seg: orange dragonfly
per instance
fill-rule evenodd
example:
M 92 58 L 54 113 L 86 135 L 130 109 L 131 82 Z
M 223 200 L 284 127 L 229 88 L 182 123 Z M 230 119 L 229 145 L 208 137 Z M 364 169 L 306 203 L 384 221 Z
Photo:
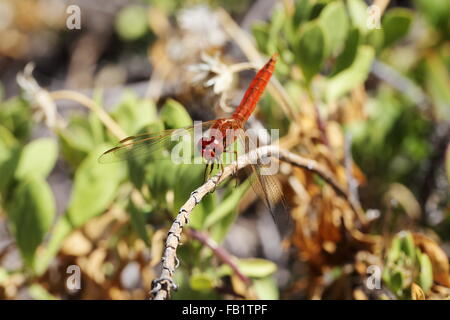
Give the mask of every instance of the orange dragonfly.
M 244 125 L 252 114 L 273 73 L 278 56 L 278 54 L 274 54 L 270 59 L 258 72 L 250 84 L 241 102 L 230 118 L 223 118 L 205 122 L 200 125 L 196 125 L 186 128 L 166 130 L 154 134 L 148 133 L 128 137 L 120 141 L 119 145 L 103 153 L 99 159 L 99 163 L 107 163 L 119 160 L 141 158 L 154 154 L 161 149 L 169 149 L 173 140 L 174 133 L 182 131 L 191 133 L 200 128 L 201 135 L 197 133 L 196 148 L 202 159 L 206 162 L 205 173 L 205 180 L 212 172 L 216 162 L 223 171 L 223 163 L 221 158 L 224 153 L 233 153 L 237 155 L 236 150 L 232 151 L 231 146 L 237 138 L 244 145 L 244 149 L 248 152 L 247 148 L 254 149 L 256 145 L 244 136 Z M 251 184 L 254 190 L 263 200 L 273 216 L 273 205 L 279 200 L 283 201 L 283 197 L 278 186 L 278 181 L 270 175 L 261 174 L 262 164 L 250 164 Z M 206 173 L 210 167 L 209 175 Z M 203 130 L 208 131 L 203 134 Z

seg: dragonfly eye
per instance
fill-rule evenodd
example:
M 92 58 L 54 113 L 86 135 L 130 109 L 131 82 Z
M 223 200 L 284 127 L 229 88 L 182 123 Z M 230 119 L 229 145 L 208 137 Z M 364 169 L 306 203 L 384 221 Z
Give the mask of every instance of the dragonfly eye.
M 200 151 L 203 158 L 209 161 L 211 161 L 217 159 L 223 152 L 223 143 L 218 139 L 214 137 L 210 137 L 212 138 L 203 138 L 199 140 L 198 147 Z

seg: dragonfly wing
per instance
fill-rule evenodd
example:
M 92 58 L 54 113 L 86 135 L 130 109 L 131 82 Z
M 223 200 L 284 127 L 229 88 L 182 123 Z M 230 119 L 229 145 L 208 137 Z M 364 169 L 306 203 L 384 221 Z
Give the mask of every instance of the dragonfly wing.
M 283 194 L 281 185 L 278 179 L 273 175 L 267 175 L 261 174 L 261 165 L 250 165 L 252 171 L 252 175 L 250 177 L 251 184 L 255 192 L 258 196 L 262 197 L 266 205 L 270 210 L 273 215 L 273 208 L 277 203 L 281 203 L 285 208 L 287 207 L 285 199 Z
M 242 134 L 238 136 L 240 144 L 244 146 L 246 153 L 250 155 L 251 158 L 258 160 L 245 168 L 245 170 L 249 176 L 250 182 L 253 190 L 263 201 L 265 205 L 269 210 L 275 221 L 274 212 L 274 208 L 277 203 L 281 203 L 285 209 L 287 208 L 286 201 L 281 190 L 281 186 L 279 180 L 273 175 L 264 174 L 263 169 L 270 164 L 263 164 L 256 154 L 256 147 L 258 143 L 255 139 Z M 272 159 L 271 161 L 277 161 Z
M 157 134 L 147 134 L 146 137 L 139 138 L 136 136 L 129 137 L 119 142 L 119 144 L 113 148 L 108 150 L 100 156 L 99 161 L 101 163 L 111 163 L 124 160 L 145 158 L 150 157 L 156 153 L 156 151 L 161 150 L 170 145 L 171 139 L 171 134 L 169 133 L 165 134 L 159 133 Z
M 99 163 L 111 163 L 119 161 L 134 159 L 144 160 L 159 159 L 157 158 L 166 159 L 169 153 L 163 154 L 157 154 L 165 150 L 169 152 L 179 143 L 181 139 L 187 139 L 185 141 L 190 144 L 192 155 L 195 154 L 196 143 L 201 137 L 217 120 L 213 120 L 196 124 L 188 127 L 176 129 L 166 130 L 156 133 L 146 133 L 128 137 L 120 141 L 117 146 L 104 152 L 99 159 Z

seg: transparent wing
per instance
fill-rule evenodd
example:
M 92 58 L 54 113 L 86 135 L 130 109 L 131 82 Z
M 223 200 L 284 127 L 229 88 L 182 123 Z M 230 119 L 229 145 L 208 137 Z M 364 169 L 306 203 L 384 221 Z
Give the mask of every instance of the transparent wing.
M 259 146 L 257 138 L 246 135 L 242 131 L 239 135 L 239 142 L 244 148 L 245 152 L 251 155 L 251 157 L 258 160 L 257 162 L 251 164 L 244 169 L 249 176 L 251 185 L 254 191 L 263 201 L 265 205 L 269 210 L 275 222 L 274 212 L 274 208 L 277 203 L 281 203 L 286 210 L 287 206 L 286 201 L 281 190 L 281 186 L 279 180 L 274 176 L 278 172 L 273 172 L 273 174 L 266 174 L 272 170 L 267 170 L 270 165 L 270 162 L 266 163 L 257 158 L 255 149 Z M 273 159 L 272 159 L 269 161 L 278 161 Z
M 190 145 L 192 156 L 195 152 L 196 144 L 201 137 L 215 124 L 217 120 L 202 122 L 188 127 L 161 131 L 157 133 L 145 133 L 128 137 L 120 141 L 117 146 L 108 150 L 99 157 L 99 163 L 111 163 L 131 159 L 148 159 L 167 158 L 167 156 L 176 145 L 179 144 L 181 139 Z

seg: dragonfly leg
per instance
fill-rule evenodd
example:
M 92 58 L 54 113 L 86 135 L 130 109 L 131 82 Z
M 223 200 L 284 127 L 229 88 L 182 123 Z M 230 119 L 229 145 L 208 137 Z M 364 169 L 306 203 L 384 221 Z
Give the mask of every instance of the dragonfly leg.
M 205 166 L 204 175 L 203 183 L 205 183 L 207 180 L 207 171 L 210 164 L 208 162 Z
M 239 167 L 235 166 L 232 174 L 235 180 L 235 187 L 239 186 L 238 185 L 237 172 L 238 168 Z M 236 161 L 238 161 L 238 153 L 236 149 L 234 152 L 233 152 L 236 157 Z
M 220 174 L 217 180 L 217 183 L 219 183 L 219 182 L 222 177 L 224 171 L 224 167 L 222 162 L 219 163 L 221 164 L 217 164 L 220 166 Z
M 235 181 L 235 187 L 239 186 L 238 185 L 237 174 L 237 166 L 235 166 L 233 170 L 232 175 L 234 177 Z M 232 154 L 236 157 L 235 160 L 236 162 L 238 159 L 238 151 L 237 150 L 231 151 L 233 152 L 229 151 L 225 151 Z M 222 166 L 222 172 L 223 170 L 223 164 Z
M 218 163 L 217 162 L 217 166 L 220 168 L 220 172 L 217 177 L 218 177 L 216 181 L 214 183 L 214 189 L 210 192 L 215 192 L 217 186 L 222 176 L 224 171 L 224 167 L 222 162 Z
M 208 175 L 208 179 L 210 177 L 214 169 L 214 162 L 212 162 L 212 164 L 210 166 L 210 170 Z
M 204 182 L 205 182 L 209 179 L 214 168 L 214 162 L 212 162 L 208 161 L 206 164 L 204 172 Z M 208 171 L 208 167 L 209 169 L 209 174 Z
M 221 168 L 220 171 L 220 175 L 219 175 L 217 180 L 215 181 L 214 182 L 214 188 L 211 192 L 211 193 L 216 191 L 217 185 L 219 183 L 220 179 L 222 176 L 223 171 L 223 167 L 222 163 L 218 163 L 217 166 Z M 214 168 L 214 163 L 212 164 L 213 168 Z M 209 174 L 211 174 L 212 170 L 212 168 L 210 172 Z

